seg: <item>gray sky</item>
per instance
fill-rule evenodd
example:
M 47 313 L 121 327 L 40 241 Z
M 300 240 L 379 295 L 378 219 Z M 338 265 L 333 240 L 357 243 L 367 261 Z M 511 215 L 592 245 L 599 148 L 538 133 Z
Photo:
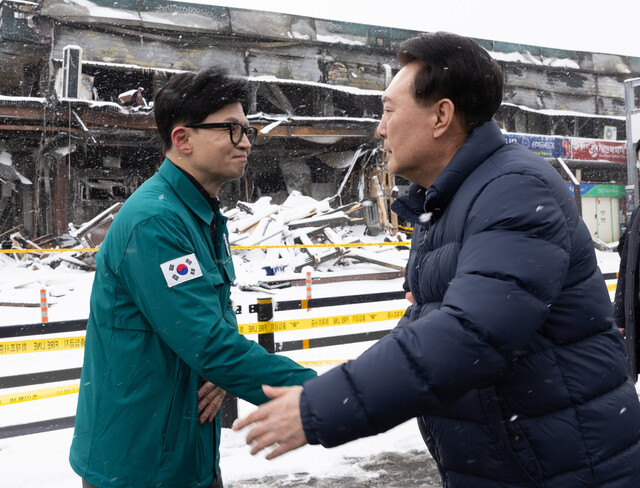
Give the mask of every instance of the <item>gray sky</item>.
M 619 54 L 640 57 L 640 0 L 425 0 L 395 1 L 367 0 L 175 0 L 187 3 L 196 3 L 288 13 L 313 17 L 403 28 L 419 31 L 431 31 L 444 30 L 473 37 L 576 50 Z

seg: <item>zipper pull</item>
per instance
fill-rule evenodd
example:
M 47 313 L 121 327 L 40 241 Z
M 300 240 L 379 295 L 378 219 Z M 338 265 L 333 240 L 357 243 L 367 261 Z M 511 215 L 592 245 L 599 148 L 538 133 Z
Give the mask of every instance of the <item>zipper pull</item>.
M 428 227 L 427 227 L 424 232 L 422 244 L 424 245 L 424 244 L 429 233 L 430 228 Z

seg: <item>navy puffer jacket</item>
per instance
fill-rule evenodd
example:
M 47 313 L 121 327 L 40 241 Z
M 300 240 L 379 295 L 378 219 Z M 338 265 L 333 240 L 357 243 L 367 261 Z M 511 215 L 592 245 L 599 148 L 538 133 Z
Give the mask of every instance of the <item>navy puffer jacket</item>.
M 406 278 L 415 301 L 393 331 L 356 359 L 306 383 L 300 405 L 307 441 L 328 447 L 384 431 L 417 415 L 422 434 L 440 469 L 445 488 L 640 488 L 640 404 L 633 384 L 629 379 L 621 333 L 613 327 L 611 302 L 596 261 L 590 234 L 578 214 L 568 187 L 548 163 L 517 144 L 508 144 L 493 120 L 475 129 L 428 191 L 414 184 L 393 206 L 401 217 L 416 223 Z

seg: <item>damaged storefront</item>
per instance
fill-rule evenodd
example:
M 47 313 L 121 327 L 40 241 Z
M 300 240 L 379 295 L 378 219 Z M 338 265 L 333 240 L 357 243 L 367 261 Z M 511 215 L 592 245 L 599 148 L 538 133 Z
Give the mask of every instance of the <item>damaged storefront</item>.
M 3 177 L 2 231 L 21 226 L 24 234 L 33 237 L 67 234 L 69 222 L 79 225 L 90 220 L 116 202 L 122 202 L 137 189 L 140 184 L 153 174 L 163 159 L 151 107 L 132 107 L 109 102 L 62 99 L 53 104 L 45 99 L 13 97 L 10 104 L 6 99 L 0 108 L 0 116 L 4 117 L 4 133 L 12 135 L 3 140 L 4 161 L 12 162 L 2 166 L 11 178 Z M 374 134 L 377 120 L 370 118 L 331 117 L 315 118 L 294 115 L 278 118 L 260 113 L 249 115 L 250 123 L 261 131 L 252 152 L 250 166 L 244 178 L 228 184 L 222 193 L 223 205 L 233 206 L 237 200 L 254 201 L 264 195 L 269 195 L 278 203 L 283 202 L 292 191 L 296 190 L 317 199 L 333 197 L 348 170 L 353 178 L 360 173 L 359 167 L 375 153 L 377 145 Z M 353 198 L 358 196 L 358 185 L 351 183 L 343 188 Z M 262 104 L 259 94 L 263 90 L 259 85 L 255 91 L 257 108 Z M 301 85 L 300 90 L 313 91 L 306 87 Z M 378 100 L 370 96 L 372 105 Z
M 371 231 L 394 224 L 387 210 L 389 203 L 407 182 L 394 180 L 386 171 L 384 158 L 375 132 L 381 113 L 380 96 L 396 70 L 395 53 L 399 43 L 416 33 L 410 31 L 224 7 L 160 0 L 109 2 L 105 0 L 10 0 L 0 2 L 0 181 L 0 242 L 17 231 L 32 242 L 50 242 L 72 234 L 128 197 L 139 185 L 154 173 L 163 158 L 153 119 L 153 96 L 173 74 L 217 64 L 250 81 L 253 96 L 247 119 L 260 130 L 245 177 L 226 186 L 221 193 L 223 206 L 233 208 L 237 201 L 254 202 L 267 195 L 278 205 L 295 191 L 320 201 L 326 199 L 336 206 L 367 201 L 360 211 Z M 479 40 L 505 69 L 505 102 L 495 117 L 505 131 L 581 137 L 601 138 L 606 128 L 624 139 L 624 124 L 617 87 L 629 73 L 640 73 L 640 61 L 633 58 L 616 59 L 591 53 L 577 53 Z M 623 181 L 625 169 L 600 165 L 596 177 Z M 513 58 L 512 51 L 529 53 L 529 57 Z

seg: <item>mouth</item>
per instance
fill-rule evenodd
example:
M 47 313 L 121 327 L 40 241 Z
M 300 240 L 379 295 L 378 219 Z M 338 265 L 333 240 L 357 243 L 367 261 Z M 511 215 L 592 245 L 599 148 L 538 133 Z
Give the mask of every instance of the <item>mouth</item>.
M 233 159 L 238 161 L 243 162 L 246 164 L 248 161 L 248 155 L 246 154 L 241 154 L 233 157 Z

